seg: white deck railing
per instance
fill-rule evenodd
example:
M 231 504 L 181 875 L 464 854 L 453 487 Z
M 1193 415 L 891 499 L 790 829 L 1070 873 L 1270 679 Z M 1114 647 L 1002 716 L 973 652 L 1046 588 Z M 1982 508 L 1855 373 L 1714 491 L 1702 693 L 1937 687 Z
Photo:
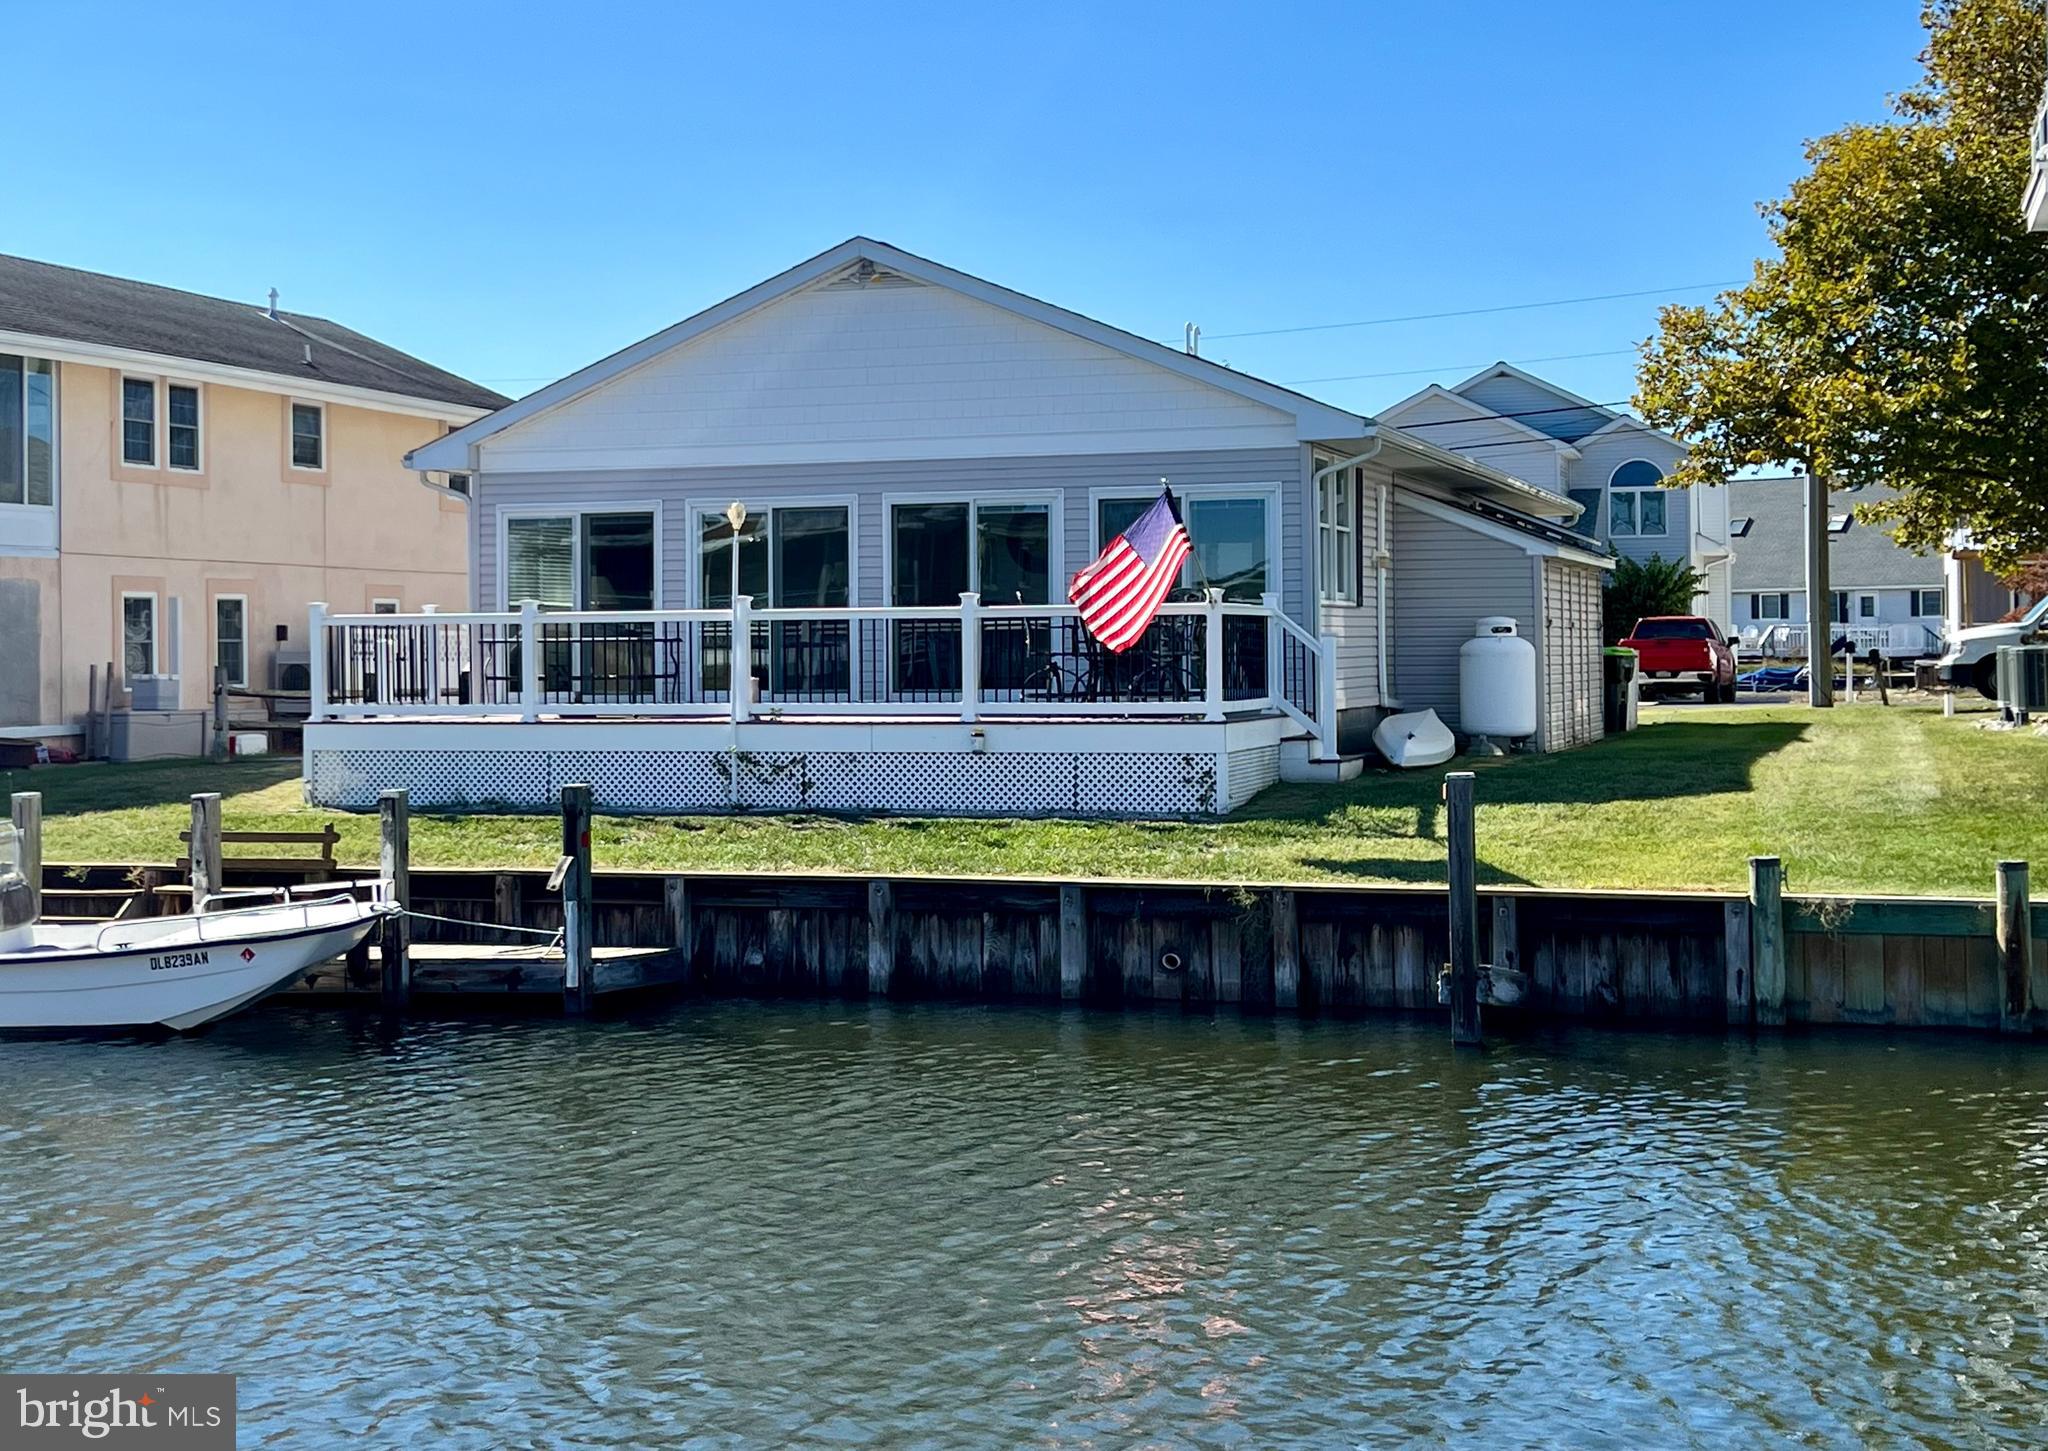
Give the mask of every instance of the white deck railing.
M 1848 637 L 1860 657 L 1875 648 L 1888 658 L 1917 658 L 1941 653 L 1944 638 L 1941 630 L 1921 622 L 1904 622 L 1871 626 L 1837 624 L 1829 626 L 1829 643 Z M 1803 624 L 1777 624 L 1763 627 L 1751 627 L 1739 633 L 1745 649 L 1770 658 L 1804 658 L 1807 649 L 1808 626 Z
M 1288 617 L 1271 594 L 1257 604 L 1225 602 L 1214 590 L 1201 602 L 1168 604 L 1137 644 L 1119 655 L 1096 645 L 1069 604 L 986 606 L 972 593 L 944 607 L 758 608 L 743 595 L 730 610 L 544 611 L 531 601 L 505 612 L 339 615 L 311 606 L 311 720 L 464 716 L 664 716 L 747 720 L 787 714 L 826 718 L 907 716 L 976 721 L 989 716 L 1087 718 L 1174 717 L 1219 721 L 1236 712 L 1282 712 L 1313 732 L 1328 755 L 1335 744 L 1334 638 L 1315 636 Z M 736 690 L 732 671 L 735 638 L 749 642 Z

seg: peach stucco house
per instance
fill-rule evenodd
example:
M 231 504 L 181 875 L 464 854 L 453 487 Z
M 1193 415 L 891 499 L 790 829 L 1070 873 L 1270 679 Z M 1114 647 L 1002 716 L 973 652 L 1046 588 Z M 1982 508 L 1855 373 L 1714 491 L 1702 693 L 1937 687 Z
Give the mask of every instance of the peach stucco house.
M 138 676 L 187 709 L 205 705 L 216 663 L 237 683 L 267 686 L 276 653 L 302 651 L 309 602 L 362 611 L 460 607 L 467 598 L 465 479 L 408 471 L 405 453 L 504 404 L 501 396 L 327 320 L 10 257 L 0 257 L 0 736 L 56 740 L 76 734 L 87 708 L 89 670 L 113 662 L 124 690 Z

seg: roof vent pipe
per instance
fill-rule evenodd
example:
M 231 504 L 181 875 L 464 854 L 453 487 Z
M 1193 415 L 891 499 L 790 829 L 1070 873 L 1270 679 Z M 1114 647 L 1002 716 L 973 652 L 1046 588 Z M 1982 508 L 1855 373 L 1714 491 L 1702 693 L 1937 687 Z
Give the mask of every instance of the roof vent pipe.
M 278 311 L 277 306 L 279 295 L 277 288 L 273 287 L 269 289 L 267 316 L 273 320 L 278 319 Z
M 1184 325 L 1184 344 L 1186 355 L 1200 357 L 1199 348 L 1201 333 L 1201 328 L 1193 322 L 1189 322 Z

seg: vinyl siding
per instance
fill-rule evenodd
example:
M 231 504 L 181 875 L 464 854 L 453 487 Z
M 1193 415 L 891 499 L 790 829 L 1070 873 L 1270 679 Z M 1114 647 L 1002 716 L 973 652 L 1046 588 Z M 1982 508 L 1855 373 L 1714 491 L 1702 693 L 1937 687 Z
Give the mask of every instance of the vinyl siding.
M 1395 692 L 1403 710 L 1434 709 L 1446 723 L 1458 729 L 1458 663 L 1460 646 L 1473 636 L 1477 619 L 1490 615 L 1511 615 L 1528 635 L 1535 620 L 1535 575 L 1528 555 L 1521 547 L 1430 516 L 1397 500 L 1394 507 L 1393 665 Z
M 1051 494 L 1054 513 L 1053 597 L 1062 599 L 1067 578 L 1092 558 L 1093 495 L 1098 489 L 1150 496 L 1164 477 L 1177 489 L 1248 486 L 1276 488 L 1280 502 L 1280 580 L 1283 608 L 1306 625 L 1313 620 L 1306 608 L 1302 449 L 1291 446 L 1275 449 L 1020 458 L 984 458 L 821 464 L 797 470 L 779 466 L 546 474 L 482 474 L 476 478 L 474 601 L 477 608 L 499 608 L 500 521 L 509 511 L 659 506 L 662 606 L 674 609 L 693 605 L 697 550 L 689 522 L 695 505 L 719 509 L 737 498 L 757 513 L 781 501 L 844 498 L 854 510 L 856 603 L 885 604 L 887 506 L 896 497 L 1003 499 Z
M 481 443 L 483 472 L 588 468 L 685 468 L 912 458 L 1087 454 L 1299 445 L 1293 416 L 949 289 L 901 282 L 889 286 L 819 283 L 761 307 Z
M 1391 485 L 1392 469 L 1375 461 L 1363 467 L 1357 530 L 1354 538 L 1357 602 L 1320 601 L 1320 631 L 1334 637 L 1337 666 L 1337 703 L 1340 710 L 1354 710 L 1379 705 L 1375 577 L 1373 567 L 1378 525 L 1377 507 L 1382 484 Z M 1310 560 L 1320 561 L 1316 506 L 1304 490 L 1307 530 L 1303 546 Z M 1313 464 L 1307 477 L 1313 478 Z
M 1646 430 L 1624 429 L 1581 443 L 1582 457 L 1567 462 L 1566 477 L 1569 488 L 1606 490 L 1616 469 L 1630 460 L 1645 459 L 1668 475 L 1683 455 L 1681 450 Z M 1691 560 L 1693 525 L 1690 489 L 1665 489 L 1666 531 L 1662 536 L 1611 536 L 1611 512 L 1603 502 L 1601 533 L 1618 556 L 1646 562 L 1653 554 L 1667 560 Z
M 1381 415 L 1383 421 L 1413 432 L 1415 437 L 1444 448 L 1467 453 L 1474 458 L 1536 486 L 1555 492 L 1562 490 L 1561 456 L 1556 446 L 1530 437 L 1507 421 L 1474 416 L 1453 397 L 1438 394 L 1418 400 L 1408 407 Z

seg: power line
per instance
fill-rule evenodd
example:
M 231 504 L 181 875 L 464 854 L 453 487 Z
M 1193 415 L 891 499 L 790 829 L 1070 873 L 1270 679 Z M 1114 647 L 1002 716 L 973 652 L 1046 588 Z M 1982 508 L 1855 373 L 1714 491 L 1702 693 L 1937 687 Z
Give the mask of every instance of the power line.
M 1743 279 L 1738 281 L 1674 285 L 1639 290 L 1522 302 L 1413 314 L 1204 335 L 1205 341 L 1215 341 L 1285 335 L 1474 316 L 1665 295 L 1678 292 L 1717 289 L 1743 285 Z M 1160 340 L 1165 345 L 1173 345 L 1174 340 Z
M 1405 431 L 1429 427 L 1443 427 L 1479 424 L 1501 418 L 1518 419 L 1557 413 L 1571 413 L 1628 406 L 1629 400 L 1617 400 L 1610 402 L 1592 402 L 1509 412 L 1489 412 L 1487 417 L 1437 420 L 1397 425 Z
M 1281 385 L 1290 387 L 1321 383 L 1378 379 L 1438 373 L 1453 373 L 1469 371 L 1489 366 L 1496 361 L 1507 361 L 1517 366 L 1535 363 L 1609 357 L 1634 354 L 1638 349 L 1632 347 L 1610 350 L 1509 360 L 1488 360 L 1484 362 L 1348 375 L 1339 375 L 1293 380 Z

